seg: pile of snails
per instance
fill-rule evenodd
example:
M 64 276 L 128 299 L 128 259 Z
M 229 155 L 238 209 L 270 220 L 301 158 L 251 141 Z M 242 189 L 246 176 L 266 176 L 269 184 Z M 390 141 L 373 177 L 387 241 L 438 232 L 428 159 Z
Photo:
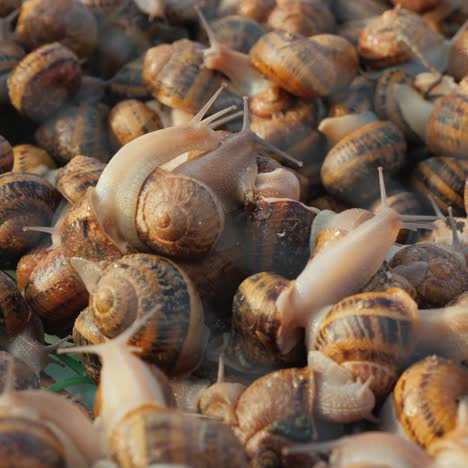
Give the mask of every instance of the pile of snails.
M 145 468 L 151 466 L 236 467 L 468 466 L 468 434 L 468 8 L 461 0 L 91 0 L 8 0 L 0 3 L 0 392 L 0 458 L 18 466 Z M 97 390 L 91 413 L 74 398 L 42 388 L 52 353 L 77 355 Z M 45 334 L 57 336 L 55 345 L 46 345 Z

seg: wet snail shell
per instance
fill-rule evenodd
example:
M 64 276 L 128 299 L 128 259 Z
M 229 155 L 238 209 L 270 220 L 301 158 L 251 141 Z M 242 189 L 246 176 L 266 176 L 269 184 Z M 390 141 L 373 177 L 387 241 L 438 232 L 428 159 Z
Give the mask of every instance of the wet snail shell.
M 203 313 L 199 297 L 187 275 L 172 262 L 161 257 L 147 254 L 134 254 L 125 256 L 108 266 L 103 272 L 90 299 L 89 307 L 97 327 L 106 337 L 114 337 L 124 330 L 137 318 L 152 310 L 158 311 L 134 337 L 131 342 L 143 348 L 140 354 L 143 358 L 155 363 L 162 369 L 171 374 L 182 374 L 191 370 L 199 364 L 202 352 L 203 328 Z

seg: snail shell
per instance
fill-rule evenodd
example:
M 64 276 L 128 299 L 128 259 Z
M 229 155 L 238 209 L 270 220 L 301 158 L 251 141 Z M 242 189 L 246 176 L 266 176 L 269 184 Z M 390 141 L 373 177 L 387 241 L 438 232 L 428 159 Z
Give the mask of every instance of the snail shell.
M 13 153 L 12 148 L 10 144 L 4 137 L 0 135 L 0 174 L 8 172 L 12 169 L 13 165 Z
M 95 325 L 92 314 L 90 312 L 89 308 L 85 308 L 78 316 L 75 321 L 72 334 L 74 342 L 76 346 L 83 346 L 91 344 L 97 344 L 102 343 L 106 340 L 104 336 Z M 98 382 L 101 368 L 101 361 L 97 355 L 86 353 L 82 353 L 80 356 L 83 361 L 87 374 L 96 382 Z
M 18 39 L 28 50 L 32 50 L 44 44 L 56 41 L 60 42 L 81 57 L 91 56 L 97 41 L 97 24 L 94 16 L 80 1 L 72 0 L 29 0 L 22 5 L 16 29 L 16 35 Z
M 55 334 L 60 334 L 72 328 L 73 322 L 81 310 L 88 305 L 89 295 L 80 278 L 63 254 L 63 249 L 59 246 L 49 251 L 46 257 L 41 260 L 31 274 L 24 290 L 25 297 L 32 310 L 42 319 L 46 333 Z
M 187 275 L 171 261 L 154 255 L 144 254 L 134 254 L 125 256 L 108 266 L 103 272 L 90 299 L 90 309 L 97 327 L 106 337 L 115 337 L 128 327 L 137 317 L 141 317 L 151 310 L 157 311 L 153 318 L 147 321 L 142 329 L 130 342 L 142 348 L 139 356 L 156 364 L 165 371 L 173 375 L 186 373 L 198 365 L 201 358 L 203 334 L 203 312 L 199 297 Z
M 47 256 L 48 250 L 44 247 L 39 247 L 31 250 L 26 254 L 22 256 L 17 265 L 16 270 L 16 280 L 18 289 L 23 292 L 24 288 L 27 283 L 32 272 L 40 261 Z
M 414 347 L 418 321 L 418 306 L 405 291 L 397 288 L 381 292 L 367 292 L 348 297 L 334 306 L 321 321 L 314 342 L 315 348 L 342 366 L 351 370 L 355 378 L 365 381 L 371 376 L 375 377 L 369 386 L 378 398 L 383 398 L 390 392 L 396 379 L 398 370 L 401 364 L 410 354 Z
M 384 5 L 378 0 L 357 0 L 350 2 L 347 0 L 335 0 L 332 4 L 332 10 L 339 22 L 344 23 L 352 21 L 361 20 L 370 17 L 378 16 L 384 13 L 388 7 Z
M 1 254 L 0 266 L 17 261 L 22 254 L 36 245 L 41 237 L 41 233 L 33 232 L 23 232 L 23 226 L 49 226 L 59 199 L 59 194 L 47 181 L 38 175 L 25 173 L 9 173 L 0 175 L 0 250 Z
M 430 356 L 408 368 L 400 377 L 394 389 L 394 403 L 397 416 L 408 437 L 423 447 L 427 447 L 456 427 L 459 400 L 468 393 L 468 371 L 452 361 L 435 356 Z
M 17 288 L 15 283 L 7 274 L 0 271 L 0 333 L 2 336 L 11 337 L 18 334 L 25 326 L 31 316 L 31 310 L 25 301 Z
M 445 157 L 434 157 L 425 160 L 419 163 L 414 170 L 412 174 L 412 183 L 413 187 L 416 191 L 425 195 L 430 195 L 444 214 L 448 214 L 448 207 L 452 206 L 454 216 L 465 216 L 465 211 L 464 198 L 463 194 L 466 180 L 468 176 L 468 163 L 464 160 Z
M 275 0 L 240 0 L 237 6 L 237 10 L 240 15 L 249 17 L 261 23 L 266 21 L 268 16 L 274 7 L 275 5 Z
M 403 8 L 420 13 L 422 13 L 425 11 L 430 10 L 437 7 L 443 0 L 390 0 L 395 5 L 399 5 Z
M 392 288 L 399 288 L 406 292 L 412 299 L 416 301 L 418 296 L 416 290 L 410 281 L 403 276 L 393 272 L 385 263 L 382 267 L 362 290 L 362 292 L 370 292 L 385 291 Z
M 466 30 L 453 44 L 450 50 L 449 55 L 449 59 L 447 69 L 447 73 L 452 76 L 458 81 L 463 79 L 468 73 L 468 33 Z
M 0 16 L 2 17 L 6 16 L 14 10 L 20 7 L 22 2 L 22 0 L 5 0 L 1 2 L 0 9 Z
M 9 40 L 0 40 L 0 101 L 5 103 L 9 102 L 7 82 L 9 76 L 9 72 L 11 72 L 25 55 L 23 48 L 13 41 Z
M 67 200 L 71 203 L 77 203 L 85 195 L 87 188 L 95 186 L 105 166 L 102 162 L 90 157 L 77 155 L 68 163 L 62 168 L 57 171 L 56 176 L 56 187 Z
M 33 145 L 25 144 L 21 145 L 13 146 L 13 152 L 14 162 L 12 172 L 24 172 L 35 173 L 44 176 L 51 170 L 56 168 L 56 165 L 54 161 L 47 152 L 40 148 Z
M 27 364 L 16 358 L 13 355 L 6 351 L 0 351 L 0 385 L 3 389 L 7 383 L 8 377 L 8 367 L 12 365 L 11 363 L 14 359 L 13 370 L 14 368 L 14 388 L 18 390 L 29 389 L 38 389 L 40 386 L 39 377 Z
M 319 96 L 327 96 L 347 87 L 357 73 L 358 63 L 358 56 L 356 50 L 348 41 L 341 37 L 328 34 L 317 35 L 309 39 L 299 34 L 280 31 L 275 31 L 264 35 L 255 45 L 250 52 L 250 58 L 255 67 L 277 85 L 294 95 L 306 98 L 313 98 Z
M 374 82 L 362 76 L 356 76 L 346 90 L 340 93 L 335 94 L 329 98 L 330 106 L 328 114 L 331 117 L 337 116 L 336 117 L 348 114 L 361 113 L 368 111 L 373 111 L 374 107 L 373 100 L 375 86 Z
M 36 143 L 45 149 L 60 163 L 65 164 L 74 157 L 81 154 L 106 162 L 112 155 L 108 142 L 107 126 L 108 110 L 106 106 L 86 102 L 78 106 L 68 106 L 42 124 L 35 133 Z
M 24 57 L 14 70 L 8 80 L 8 89 L 11 103 L 17 110 L 33 120 L 43 121 L 59 109 L 66 101 L 70 97 L 78 91 L 81 81 L 81 69 L 76 55 L 71 50 L 56 42 L 38 48 Z
M 119 98 L 126 99 L 126 98 L 131 99 L 133 98 L 138 99 L 150 98 L 151 94 L 144 86 L 142 77 L 144 57 L 140 57 L 127 63 L 110 79 L 110 89 L 113 95 Z

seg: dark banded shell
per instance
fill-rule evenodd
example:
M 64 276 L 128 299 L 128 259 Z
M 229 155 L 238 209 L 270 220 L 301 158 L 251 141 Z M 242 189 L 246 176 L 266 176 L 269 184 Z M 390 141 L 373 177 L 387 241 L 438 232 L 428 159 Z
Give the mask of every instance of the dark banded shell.
M 131 100 L 122 100 L 113 107 L 109 115 L 109 125 L 112 133 L 120 146 L 122 146 L 142 135 L 161 129 L 163 126 L 158 115 L 142 102 L 133 99 Z
M 383 292 L 367 292 L 348 297 L 336 304 L 322 320 L 315 337 L 315 348 L 341 365 L 351 370 L 356 378 L 366 381 L 370 376 L 375 376 L 370 386 L 377 398 L 384 398 L 391 390 L 400 366 L 413 350 L 418 322 L 418 307 L 412 298 L 405 292 L 397 287 Z
M 0 418 L 0 458 L 5 466 L 9 466 L 43 468 L 66 468 L 68 465 L 64 446 L 55 433 L 42 422 L 36 421 L 29 418 L 7 416 Z
M 105 260 L 111 261 L 121 257 L 122 253 L 106 234 L 98 222 L 90 201 L 92 188 L 89 188 L 81 199 L 71 207 L 67 214 L 61 227 L 60 234 L 61 243 L 63 247 L 66 258 L 79 257 L 92 261 L 99 262 Z
M 84 155 L 95 158 L 106 163 L 112 155 L 108 140 L 108 108 L 101 104 L 83 103 L 78 106 L 68 106 L 41 125 L 35 133 L 36 143 L 45 149 L 61 164 L 65 164 L 77 155 Z
M 110 443 L 113 456 L 122 467 L 144 468 L 153 464 L 166 464 L 187 465 L 194 468 L 247 468 L 247 461 L 246 452 L 229 427 L 217 421 L 187 416 L 182 413 L 171 410 L 166 411 L 147 404 L 145 407 L 139 407 L 124 417 L 116 426 L 112 432 Z
M 344 38 L 328 34 L 317 35 L 310 39 L 299 34 L 282 31 L 275 31 L 264 35 L 255 45 L 250 52 L 250 58 L 255 67 L 280 87 L 297 96 L 307 98 L 330 95 L 347 87 L 356 75 L 358 70 L 358 56 L 354 47 Z
M 72 334 L 74 342 L 76 346 L 86 346 L 92 344 L 104 343 L 105 339 L 104 335 L 99 330 L 96 326 L 89 308 L 85 308 L 78 316 L 75 321 Z M 84 364 L 87 373 L 95 382 L 99 381 L 101 366 L 100 358 L 95 354 L 85 353 L 81 353 L 80 356 Z
M 364 206 L 378 197 L 379 193 L 379 187 L 377 181 L 378 167 L 383 166 L 385 177 L 398 172 L 404 164 L 406 153 L 406 144 L 403 134 L 394 124 L 388 121 L 375 121 L 364 126 L 339 141 L 328 153 L 323 163 L 321 170 L 322 183 L 330 194 L 334 195 L 343 200 L 356 206 Z
M 424 195 L 430 195 L 434 200 L 444 214 L 448 215 L 448 206 L 452 207 L 454 216 L 465 216 L 464 195 L 465 184 L 468 176 L 468 161 L 464 160 L 445 157 L 434 157 L 425 160 L 419 163 L 414 170 L 412 174 L 412 183 L 414 190 Z
M 186 259 L 201 258 L 211 250 L 219 238 L 224 228 L 224 213 L 221 205 L 214 193 L 207 185 L 192 178 L 179 174 L 172 174 L 163 170 L 156 170 L 151 173 L 145 182 L 139 194 L 136 217 L 136 226 L 138 235 L 141 241 L 152 250 L 160 254 Z
M 46 151 L 36 146 L 28 144 L 13 146 L 13 152 L 14 162 L 12 172 L 23 172 L 36 173 L 40 175 L 45 175 L 50 170 L 56 168 L 56 164 Z
M 265 32 L 263 27 L 253 19 L 243 16 L 234 15 L 220 18 L 211 23 L 212 28 L 217 40 L 221 43 L 233 49 L 243 53 L 248 53 L 252 47 Z
M 90 298 L 89 306 L 96 325 L 103 334 L 110 338 L 117 336 L 131 324 L 136 318 L 152 312 L 155 316 L 148 320 L 139 332 L 129 342 L 142 348 L 141 357 L 157 365 L 166 372 L 172 375 L 186 373 L 198 365 L 201 357 L 203 336 L 203 312 L 198 294 L 187 275 L 171 261 L 155 255 L 143 254 L 130 254 L 109 265 L 102 274 L 95 289 Z
M 88 187 L 95 187 L 106 164 L 94 158 L 85 156 L 77 155 L 66 165 L 57 171 L 56 178 L 56 184 L 57 188 L 70 203 L 76 203 L 84 196 Z
M 145 54 L 143 73 L 143 81 L 154 97 L 169 107 L 195 113 L 201 108 L 221 85 L 223 78 L 220 73 L 204 68 L 203 45 L 184 39 L 170 44 L 165 44 L 151 48 Z
M 0 174 L 8 172 L 12 169 L 13 165 L 13 153 L 12 148 L 10 144 L 4 137 L 0 135 Z
M 258 201 L 247 222 L 247 247 L 249 251 L 247 257 L 249 264 L 249 275 L 265 271 L 271 272 L 291 279 L 296 278 L 305 266 L 310 255 L 309 241 L 311 225 L 316 213 L 308 207 L 297 201 L 281 199 L 271 201 L 263 199 Z
M 48 252 L 45 247 L 40 246 L 31 250 L 26 254 L 22 256 L 18 263 L 16 267 L 16 281 L 18 289 L 22 292 L 25 286 L 29 280 L 30 275 L 42 258 L 46 257 Z
M 87 57 L 91 55 L 96 45 L 98 32 L 96 19 L 89 9 L 84 6 L 80 1 L 72 0 L 30 0 L 23 3 L 15 32 L 18 40 L 24 45 L 27 50 L 33 50 L 45 44 L 57 41 L 72 50 L 80 57 Z
M 356 114 L 368 111 L 373 111 L 374 108 L 373 99 L 375 87 L 375 83 L 371 80 L 363 76 L 357 76 L 351 83 L 348 89 L 330 97 L 329 101 L 330 105 L 329 109 L 328 116 L 333 117 L 337 117 L 349 114 Z
M 458 257 L 449 247 L 432 243 L 420 243 L 406 246 L 397 252 L 390 261 L 390 267 L 400 274 L 406 277 L 414 286 L 418 295 L 417 302 L 421 308 L 442 307 L 468 288 L 468 273 L 465 262 Z
M 387 70 L 379 77 L 375 91 L 374 98 L 374 106 L 376 114 L 383 120 L 390 120 L 412 141 L 420 141 L 417 136 L 407 123 L 403 116 L 395 95 L 395 85 L 406 84 L 411 85 L 415 78 L 402 70 Z
M 297 364 L 304 357 L 304 351 L 302 339 L 303 333 L 298 328 L 287 337 L 292 349 L 286 354 L 282 353 L 277 342 L 278 331 L 282 323 L 282 318 L 276 306 L 277 297 L 289 286 L 290 281 L 278 275 L 263 272 L 251 276 L 242 282 L 234 296 L 232 322 L 231 351 L 242 367 L 251 372 L 257 373 L 274 368 Z
M 427 137 L 426 142 L 431 152 L 449 157 L 467 159 L 468 153 L 468 93 L 457 92 L 447 96 L 442 97 L 436 101 L 430 117 L 426 132 Z
M 143 84 L 142 76 L 144 57 L 140 57 L 129 62 L 120 69 L 110 80 L 110 91 L 116 96 L 120 98 L 130 98 L 141 99 L 150 98 L 151 94 Z
M 26 302 L 17 288 L 15 283 L 7 274 L 0 271 L 0 335 L 10 337 L 17 335 L 24 327 L 30 318 L 31 314 L 31 310 Z
M 22 47 L 13 41 L 5 40 L 0 40 L 0 75 L 7 73 L 15 68 L 19 61 L 24 57 L 25 53 Z
M 71 329 L 77 316 L 88 304 L 89 295 L 80 277 L 65 257 L 61 245 L 49 251 L 46 257 L 41 260 L 31 274 L 24 290 L 24 296 L 32 309 L 42 320 L 46 333 L 62 335 Z
M 394 402 L 396 415 L 406 434 L 411 440 L 426 448 L 449 432 L 457 427 L 457 413 L 460 400 L 468 394 L 468 370 L 452 361 L 435 356 L 430 356 L 408 368 L 399 378 L 394 390 Z
M 0 174 L 0 267 L 17 261 L 22 254 L 36 245 L 43 236 L 38 232 L 24 232 L 22 227 L 31 226 L 50 226 L 51 220 L 60 198 L 59 193 L 44 179 L 38 175 L 26 173 L 12 173 Z
M 334 17 L 327 5 L 322 2 L 312 2 L 293 0 L 279 0 L 271 12 L 268 18 L 267 23 L 270 28 L 274 30 L 281 30 L 290 32 L 299 33 L 305 36 L 312 36 L 317 34 L 334 32 L 336 26 L 336 22 Z
M 23 58 L 14 70 L 8 80 L 8 89 L 11 102 L 16 109 L 33 120 L 42 121 L 49 117 L 61 107 L 67 99 L 76 93 L 79 89 L 81 81 L 81 69 L 76 55 L 70 50 L 56 42 L 38 48 Z

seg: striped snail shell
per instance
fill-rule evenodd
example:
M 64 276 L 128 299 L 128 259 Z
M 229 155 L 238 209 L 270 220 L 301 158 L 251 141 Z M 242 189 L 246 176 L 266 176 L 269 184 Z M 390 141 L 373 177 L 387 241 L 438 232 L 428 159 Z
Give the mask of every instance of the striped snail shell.
M 103 272 L 90 298 L 89 307 L 96 325 L 104 335 L 111 338 L 116 336 L 128 327 L 137 317 L 141 317 L 151 310 L 158 310 L 153 318 L 147 321 L 142 329 L 130 342 L 142 348 L 141 357 L 156 364 L 165 371 L 173 375 L 186 373 L 196 367 L 201 359 L 203 335 L 203 312 L 198 294 L 187 275 L 171 261 L 154 255 L 146 254 L 132 254 L 125 256 L 108 266 Z
M 369 386 L 377 397 L 382 399 L 390 392 L 397 377 L 399 367 L 413 350 L 418 322 L 418 306 L 409 295 L 398 287 L 382 292 L 367 292 L 348 297 L 336 304 L 320 322 L 314 341 L 315 348 L 344 367 L 350 369 L 355 377 L 365 381 L 371 376 L 375 377 Z
M 77 203 L 85 194 L 87 188 L 95 186 L 105 166 L 104 163 L 94 158 L 80 155 L 77 155 L 67 163 L 64 167 L 59 169 L 56 174 L 56 184 L 57 188 L 66 199 L 71 203 Z
M 0 135 L 0 174 L 8 172 L 12 169 L 13 165 L 13 153 L 12 148 L 10 144 L 4 137 Z
M 11 337 L 19 333 L 25 326 L 31 316 L 31 310 L 19 291 L 15 283 L 7 274 L 0 271 L 0 332 L 2 336 Z
M 81 81 L 81 69 L 76 55 L 71 50 L 56 42 L 38 48 L 24 57 L 14 70 L 8 80 L 8 89 L 11 103 L 17 110 L 33 120 L 43 121 L 59 109 L 66 101 L 70 97 L 78 91 Z
M 250 58 L 255 67 L 269 79 L 285 90 L 296 96 L 307 98 L 330 95 L 347 87 L 357 73 L 358 67 L 358 56 L 354 47 L 344 38 L 329 34 L 316 35 L 309 39 L 299 34 L 282 31 L 275 31 L 266 34 L 255 44 L 250 53 Z
M 416 301 L 418 297 L 416 290 L 412 283 L 403 276 L 393 272 L 385 263 L 382 267 L 362 290 L 361 292 L 375 292 L 380 291 L 382 292 L 392 288 L 398 288 L 404 290 L 412 299 Z
M 143 83 L 142 75 L 143 69 L 144 57 L 142 56 L 127 63 L 109 80 L 110 84 L 110 89 L 113 95 L 119 98 L 126 99 L 143 99 L 151 97 L 151 93 L 146 88 Z
M 446 157 L 434 157 L 425 160 L 419 163 L 414 170 L 412 174 L 412 183 L 414 190 L 424 195 L 430 195 L 444 214 L 448 214 L 448 207 L 452 206 L 454 216 L 465 216 L 464 191 L 466 180 L 468 176 L 468 164 L 465 160 Z
M 179 174 L 172 174 L 162 169 L 156 169 L 149 175 L 141 189 L 138 200 L 136 215 L 136 229 L 140 240 L 151 249 L 159 254 L 185 258 L 201 257 L 207 254 L 219 238 L 224 228 L 224 215 L 223 208 L 212 190 L 204 183 L 192 178 Z
M 41 233 L 35 232 L 24 232 L 22 227 L 31 226 L 49 226 L 60 197 L 59 193 L 43 178 L 35 174 L 12 172 L 0 175 L 0 253 L 1 251 L 0 267 L 11 262 L 16 263 L 22 254 L 36 245 L 41 238 Z
M 211 23 L 212 28 L 217 40 L 221 43 L 233 49 L 243 53 L 248 53 L 252 47 L 265 32 L 264 28 L 254 20 L 245 16 L 233 15 L 220 18 Z
M 428 447 L 456 427 L 459 401 L 468 393 L 468 373 L 467 369 L 449 360 L 435 356 L 430 356 L 410 367 L 401 375 L 396 384 L 393 398 L 397 417 L 405 432 L 409 438 L 423 447 Z
M 24 172 L 35 173 L 44 176 L 51 170 L 56 168 L 55 162 L 46 151 L 36 146 L 28 144 L 13 146 L 13 152 L 14 162 L 12 172 Z
M 208 100 L 220 86 L 222 82 L 222 75 L 203 66 L 204 60 L 203 51 L 205 46 L 185 39 L 169 44 L 165 44 L 154 47 L 148 50 L 145 55 L 143 71 L 143 81 L 154 97 L 167 106 L 191 112 L 197 112 Z
M 280 293 L 288 287 L 290 281 L 279 275 L 262 272 L 249 277 L 242 282 L 234 296 L 232 322 L 232 333 L 230 345 L 232 353 L 238 360 L 241 366 L 247 370 L 261 372 L 262 368 L 266 370 L 282 366 L 289 366 L 300 363 L 304 356 L 303 332 L 298 330 L 294 338 L 295 344 L 287 354 L 282 353 L 278 347 L 276 338 L 280 316 L 276 306 L 275 302 Z
M 67 106 L 45 122 L 36 130 L 35 135 L 36 142 L 47 151 L 61 164 L 65 164 L 75 156 L 81 154 L 107 162 L 112 155 L 108 141 L 108 127 L 107 123 L 108 109 L 105 105 L 85 102 L 77 106 L 73 105 Z
M 96 344 L 103 343 L 105 339 L 104 335 L 99 330 L 95 324 L 89 308 L 85 308 L 78 316 L 75 321 L 72 334 L 74 342 L 76 346 L 85 346 L 91 344 Z M 83 361 L 87 374 L 96 382 L 98 382 L 100 373 L 101 365 L 100 359 L 97 355 L 86 353 L 82 353 L 80 356 Z
M 91 55 L 96 45 L 97 39 L 97 24 L 94 15 L 81 2 L 73 0 L 29 0 L 22 5 L 16 29 L 17 38 L 28 50 L 32 50 L 44 44 L 56 41 L 60 42 L 81 57 L 86 57 Z
M 40 246 L 31 250 L 27 254 L 23 255 L 17 264 L 16 269 L 16 281 L 18 289 L 23 292 L 25 286 L 29 280 L 30 275 L 42 258 L 46 257 L 48 252 L 46 247 Z

